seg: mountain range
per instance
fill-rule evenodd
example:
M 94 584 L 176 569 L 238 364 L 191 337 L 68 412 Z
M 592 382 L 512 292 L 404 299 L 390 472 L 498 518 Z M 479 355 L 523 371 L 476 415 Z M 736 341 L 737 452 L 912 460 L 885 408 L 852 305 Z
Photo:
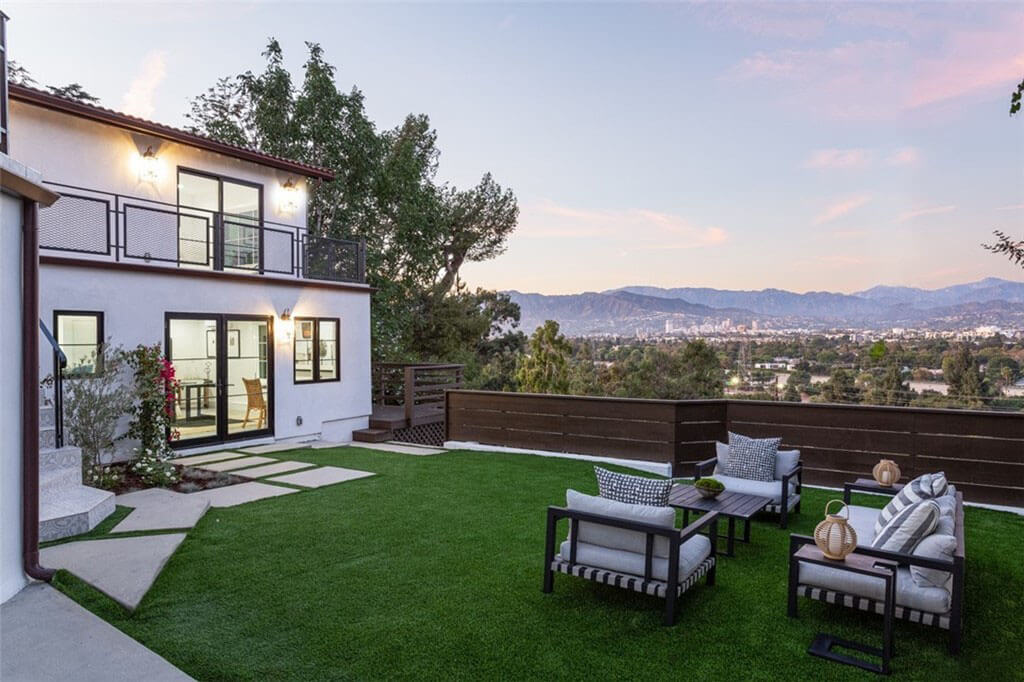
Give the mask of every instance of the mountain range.
M 895 326 L 929 327 L 937 330 L 969 328 L 984 325 L 993 325 L 1009 329 L 1024 329 L 1024 283 L 995 278 L 930 290 L 911 287 L 878 286 L 850 294 L 821 291 L 799 293 L 778 289 L 751 291 L 685 287 L 673 288 L 630 286 L 605 291 L 566 295 L 551 295 L 506 291 L 522 310 L 522 329 L 530 331 L 547 319 L 557 320 L 566 333 L 574 335 L 605 334 L 632 334 L 638 329 L 661 332 L 667 323 L 676 329 L 699 325 L 720 325 L 727 320 L 734 325 L 758 323 L 762 328 L 831 328 L 835 327 L 884 328 Z

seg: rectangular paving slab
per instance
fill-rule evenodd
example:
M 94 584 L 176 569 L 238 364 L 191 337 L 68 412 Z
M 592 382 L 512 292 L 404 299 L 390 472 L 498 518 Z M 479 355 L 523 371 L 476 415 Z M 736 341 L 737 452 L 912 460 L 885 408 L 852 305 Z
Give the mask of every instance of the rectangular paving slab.
M 111 533 L 157 530 L 182 529 L 192 528 L 199 520 L 210 506 L 208 500 L 198 499 L 190 495 L 160 488 L 154 488 L 120 495 L 115 498 L 116 504 L 135 508 L 132 512 L 113 529 Z
M 200 465 L 197 468 L 208 471 L 218 472 L 231 471 L 242 468 L 261 464 L 265 464 L 278 461 L 272 458 L 266 457 L 251 456 L 226 461 Z
M 285 442 L 249 447 L 241 450 L 248 454 L 263 454 L 308 448 L 312 441 L 307 442 Z
M 72 542 L 45 548 L 40 551 L 40 562 L 46 567 L 66 569 L 130 610 L 135 610 L 173 553 L 186 537 L 185 533 L 174 533 L 145 536 Z
M 190 494 L 191 497 L 208 500 L 212 507 L 230 507 L 267 498 L 299 492 L 292 488 L 265 484 L 260 482 L 248 482 L 224 487 L 205 490 Z
M 314 464 L 305 462 L 293 461 L 283 461 L 271 464 L 244 469 L 234 472 L 234 475 L 246 478 L 259 478 L 317 466 Z
M 242 453 L 236 452 L 223 451 L 221 452 L 171 459 L 172 464 L 186 465 L 190 465 L 221 461 L 229 459 L 243 457 Z
M 374 473 L 363 471 L 330 466 L 326 466 L 318 468 L 268 479 L 270 481 L 290 484 L 303 487 L 316 488 L 375 475 Z

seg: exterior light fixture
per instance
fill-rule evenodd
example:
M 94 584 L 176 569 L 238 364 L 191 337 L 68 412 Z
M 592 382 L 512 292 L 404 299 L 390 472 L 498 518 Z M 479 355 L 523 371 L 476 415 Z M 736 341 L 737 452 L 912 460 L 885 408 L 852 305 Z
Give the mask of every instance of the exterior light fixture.
M 139 162 L 139 171 L 138 176 L 140 182 L 156 182 L 159 180 L 160 170 L 159 160 L 151 145 L 147 149 L 141 156 Z
M 279 203 L 279 212 L 290 215 L 298 211 L 301 203 L 302 193 L 298 184 L 290 177 L 282 186 L 280 190 Z
M 280 329 L 286 340 L 291 341 L 294 333 L 294 323 L 292 319 L 290 308 L 286 308 L 279 316 L 278 320 Z

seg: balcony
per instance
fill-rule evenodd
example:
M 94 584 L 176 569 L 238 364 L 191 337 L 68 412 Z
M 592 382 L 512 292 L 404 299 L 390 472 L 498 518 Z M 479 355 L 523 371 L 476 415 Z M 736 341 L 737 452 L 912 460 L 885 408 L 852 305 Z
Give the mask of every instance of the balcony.
M 188 206 L 57 183 L 48 183 L 62 198 L 39 213 L 39 239 L 41 253 L 54 252 L 95 260 L 118 262 L 141 262 L 196 270 L 227 271 L 279 278 L 293 278 L 352 283 L 365 283 L 365 245 L 362 241 L 333 238 L 309 233 L 306 227 L 272 222 L 250 216 L 216 212 Z

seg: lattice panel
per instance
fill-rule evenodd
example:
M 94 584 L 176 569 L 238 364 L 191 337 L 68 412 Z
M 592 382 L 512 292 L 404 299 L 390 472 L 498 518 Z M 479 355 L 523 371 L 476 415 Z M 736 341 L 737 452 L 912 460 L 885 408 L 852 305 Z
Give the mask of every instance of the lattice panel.
M 109 202 L 101 199 L 65 194 L 51 206 L 41 208 L 38 216 L 39 248 L 99 254 L 110 254 Z
M 443 446 L 445 438 L 445 426 L 444 422 L 433 422 L 394 430 L 394 436 L 393 440 L 414 444 L 439 447 Z

